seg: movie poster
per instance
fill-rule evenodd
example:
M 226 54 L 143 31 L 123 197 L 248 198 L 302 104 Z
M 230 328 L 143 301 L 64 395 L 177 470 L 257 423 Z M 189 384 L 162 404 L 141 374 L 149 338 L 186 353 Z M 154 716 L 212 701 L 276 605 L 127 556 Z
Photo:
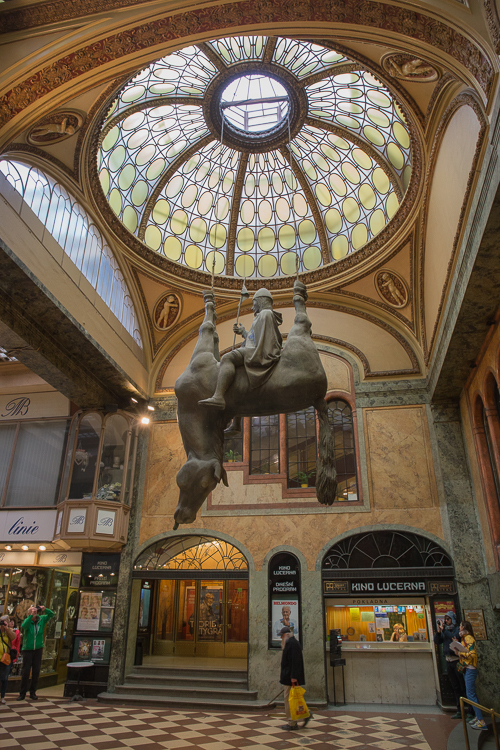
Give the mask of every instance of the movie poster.
M 299 639 L 299 612 L 297 599 L 272 599 L 272 640 L 279 643 L 281 640 L 279 633 L 284 626 L 290 627 L 295 638 Z
M 77 626 L 77 630 L 84 631 L 98 631 L 100 622 L 101 608 L 103 594 L 100 592 L 82 592 L 80 602 Z
M 223 618 L 222 601 L 222 591 L 217 588 L 207 588 L 201 590 L 199 614 L 198 641 L 222 641 L 223 634 L 222 631 Z

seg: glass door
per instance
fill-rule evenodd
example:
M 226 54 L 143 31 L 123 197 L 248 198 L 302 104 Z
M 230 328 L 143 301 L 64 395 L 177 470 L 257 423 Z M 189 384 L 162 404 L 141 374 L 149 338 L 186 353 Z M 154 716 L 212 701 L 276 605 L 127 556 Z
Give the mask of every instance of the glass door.
M 155 582 L 154 610 L 152 618 L 154 625 L 153 655 L 159 655 L 222 657 L 226 656 L 244 658 L 247 654 L 248 636 L 248 581 L 188 580 L 159 580 Z

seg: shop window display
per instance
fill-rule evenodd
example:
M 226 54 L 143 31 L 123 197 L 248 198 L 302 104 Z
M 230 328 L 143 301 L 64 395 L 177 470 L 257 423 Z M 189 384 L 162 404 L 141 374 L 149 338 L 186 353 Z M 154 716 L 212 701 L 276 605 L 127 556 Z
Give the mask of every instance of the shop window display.
M 73 457 L 73 467 L 69 495 L 69 499 L 78 499 L 91 498 L 94 484 L 94 479 L 99 447 L 102 420 L 100 414 L 91 414 L 84 416 L 80 423 L 76 446 Z
M 125 455 L 128 439 L 129 423 L 123 416 L 116 414 L 108 417 L 105 424 L 103 444 L 98 482 L 97 498 L 105 500 L 120 500 L 122 496 L 122 486 Z
M 429 642 L 429 634 L 424 605 L 423 603 L 397 604 L 360 606 L 354 605 L 342 605 L 326 606 L 326 632 L 336 629 L 340 630 L 343 641 L 400 643 L 398 642 Z
M 72 500 L 93 498 L 104 501 L 126 502 L 132 481 L 133 463 L 129 455 L 132 443 L 131 436 L 131 421 L 126 417 L 117 413 L 109 414 L 104 416 L 99 413 L 90 413 L 80 416 L 77 434 L 75 427 L 78 423 L 78 417 L 73 423 L 64 473 L 62 499 L 66 498 Z M 70 485 L 67 491 L 68 480 Z

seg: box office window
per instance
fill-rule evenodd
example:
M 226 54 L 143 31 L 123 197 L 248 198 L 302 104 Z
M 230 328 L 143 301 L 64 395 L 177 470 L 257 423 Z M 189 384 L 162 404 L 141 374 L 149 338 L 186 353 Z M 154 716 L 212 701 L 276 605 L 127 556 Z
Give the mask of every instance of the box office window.
M 333 629 L 339 629 L 344 641 L 366 641 L 395 643 L 402 642 L 429 642 L 429 636 L 424 603 L 410 602 L 402 604 L 360 606 L 356 605 L 335 605 L 326 607 L 326 626 L 327 632 Z

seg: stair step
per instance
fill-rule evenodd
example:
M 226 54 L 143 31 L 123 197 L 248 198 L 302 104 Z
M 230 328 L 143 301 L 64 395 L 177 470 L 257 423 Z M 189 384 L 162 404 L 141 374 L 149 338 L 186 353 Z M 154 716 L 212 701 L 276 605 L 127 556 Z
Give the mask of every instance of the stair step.
M 217 669 L 189 668 L 173 668 L 162 666 L 139 665 L 133 667 L 132 674 L 152 674 L 173 676 L 177 675 L 182 676 L 208 679 L 212 678 L 223 679 L 243 679 L 247 680 L 247 670 Z
M 212 710 L 244 711 L 246 712 L 272 709 L 276 705 L 265 701 L 253 700 L 249 701 L 206 699 L 165 697 L 155 696 L 157 697 L 135 694 L 130 694 L 126 695 L 118 693 L 109 693 L 105 692 L 99 694 L 97 697 L 100 702 L 112 704 L 127 705 L 133 704 L 144 706 L 180 708 L 184 709 L 188 708 L 192 710 Z
M 193 676 L 179 675 L 171 675 L 167 672 L 162 674 L 149 674 L 137 673 L 133 671 L 126 676 L 126 683 L 131 684 L 142 685 L 146 684 L 170 687 L 176 686 L 183 687 L 193 687 L 198 688 L 202 684 L 209 685 L 214 688 L 247 690 L 247 677 L 236 679 L 224 678 L 203 675 L 203 678 Z
M 139 693 L 146 696 L 175 697 L 189 699 L 219 700 L 254 701 L 257 697 L 257 691 L 249 691 L 245 689 L 236 690 L 205 687 L 201 685 L 190 688 L 175 686 L 167 687 L 148 684 L 142 684 L 139 686 L 135 684 L 126 683 L 116 687 L 116 693 L 121 695 L 128 694 L 135 694 Z

